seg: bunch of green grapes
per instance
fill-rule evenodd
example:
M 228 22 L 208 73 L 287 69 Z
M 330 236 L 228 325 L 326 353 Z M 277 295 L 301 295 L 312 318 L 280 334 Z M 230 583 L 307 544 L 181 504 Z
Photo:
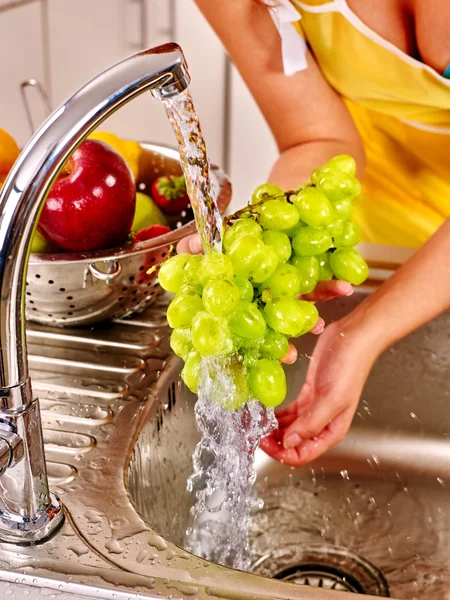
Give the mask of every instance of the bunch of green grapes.
M 250 204 L 226 220 L 222 254 L 196 255 L 176 255 L 161 265 L 159 281 L 163 289 L 176 294 L 166 311 L 169 324 L 174 330 L 171 336 L 171 347 L 185 362 L 182 377 L 187 386 L 195 393 L 200 379 L 202 357 L 222 356 L 235 388 L 232 401 L 227 400 L 227 410 L 240 409 L 250 397 L 257 398 L 266 406 L 275 407 L 284 400 L 286 393 L 286 378 L 279 361 L 288 353 L 288 339 L 306 334 L 316 325 L 319 315 L 314 303 L 298 299 L 301 295 L 313 292 L 319 281 L 335 278 L 359 285 L 367 278 L 368 268 L 363 258 L 353 247 L 360 241 L 359 227 L 350 222 L 354 201 L 360 192 L 360 184 L 355 177 L 356 165 L 351 156 L 341 155 L 330 160 L 324 167 L 313 172 L 311 183 L 294 192 L 283 193 L 277 186 L 265 184 L 255 190 Z

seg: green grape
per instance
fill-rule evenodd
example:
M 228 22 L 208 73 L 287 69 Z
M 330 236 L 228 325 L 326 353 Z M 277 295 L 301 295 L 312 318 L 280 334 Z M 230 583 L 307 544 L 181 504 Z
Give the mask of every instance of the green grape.
M 328 281 L 333 279 L 333 272 L 330 265 L 330 257 L 331 253 L 326 252 L 317 256 L 319 264 L 319 281 Z
M 331 254 L 330 262 L 334 275 L 341 280 L 347 281 L 354 285 L 359 285 L 365 281 L 368 275 L 368 267 L 363 257 L 354 248 L 340 248 Z
M 249 392 L 247 368 L 243 364 L 237 363 L 232 363 L 227 368 L 228 374 L 229 374 L 233 384 L 233 388 L 230 392 L 230 395 L 226 397 L 224 402 L 222 403 L 222 407 L 227 410 L 230 411 L 238 410 L 244 406 L 248 400 Z
M 311 181 L 316 187 L 323 174 L 323 172 L 321 168 L 317 168 L 313 170 L 311 176 Z
M 329 200 L 336 201 L 351 197 L 354 191 L 354 185 L 355 179 L 352 177 L 342 172 L 336 170 L 328 169 L 326 170 L 322 170 L 322 174 L 317 184 L 318 188 L 326 195 Z
M 200 279 L 201 266 L 205 257 L 201 255 L 189 255 L 184 267 L 184 276 L 186 283 L 190 284 L 195 286 L 200 284 Z
M 301 220 L 308 225 L 315 227 L 330 225 L 333 221 L 335 217 L 333 209 L 331 204 L 327 197 L 321 191 L 316 188 L 311 187 L 307 187 L 296 195 L 293 201 L 294 205 L 297 209 L 300 215 Z
M 203 288 L 200 284 L 194 285 L 190 284 L 185 281 L 184 281 L 180 288 L 179 292 L 178 293 L 186 292 L 187 291 L 191 291 L 201 296 L 203 293 Z
M 297 234 L 300 229 L 305 227 L 308 226 L 304 222 L 300 220 L 297 225 L 289 229 L 283 230 L 283 233 L 286 234 L 289 238 L 293 238 Z
M 262 184 L 256 188 L 252 195 L 251 204 L 255 204 L 267 198 L 274 196 L 279 196 L 283 195 L 283 191 L 277 186 L 273 184 Z
M 354 205 L 353 201 L 350 197 L 348 198 L 344 198 L 340 200 L 332 201 L 331 202 L 334 211 L 337 218 L 342 221 L 348 221 L 352 216 L 354 209 Z
M 356 224 L 352 223 L 345 223 L 341 234 L 334 236 L 334 244 L 336 248 L 343 247 L 352 247 L 358 244 L 361 238 L 361 233 L 360 229 Z
M 263 242 L 274 249 L 278 256 L 279 263 L 284 263 L 290 258 L 292 250 L 290 241 L 288 236 L 284 233 L 280 231 L 276 230 L 268 230 L 264 232 L 262 238 Z
M 296 254 L 300 256 L 311 256 L 323 253 L 324 252 L 329 249 L 332 243 L 332 239 L 328 231 L 308 226 L 300 230 L 292 240 L 292 245 Z
M 245 235 L 254 235 L 260 238 L 262 237 L 262 229 L 258 223 L 250 218 L 245 219 L 241 219 L 237 221 L 225 232 L 223 239 L 223 245 L 225 250 L 228 250 L 234 242 L 241 237 Z
M 274 249 L 269 246 L 265 246 L 260 255 L 258 268 L 254 271 L 251 278 L 254 283 L 261 283 L 267 279 L 273 274 L 277 267 L 279 262 L 278 255 Z
M 231 316 L 229 320 L 229 327 L 232 333 L 243 338 L 254 339 L 260 338 L 264 335 L 266 328 L 266 323 L 262 314 L 259 310 L 256 304 L 244 301 L 240 301 L 237 308 Z
M 265 229 L 285 230 L 294 227 L 298 222 L 300 217 L 296 208 L 285 200 L 277 199 L 272 200 L 268 200 L 258 208 L 260 217 L 259 221 L 261 226 Z
M 184 367 L 181 373 L 181 376 L 184 382 L 191 392 L 196 393 L 198 386 L 201 373 L 201 356 L 197 351 L 192 351 L 186 356 L 185 361 Z
M 248 368 L 252 367 L 253 366 L 257 363 L 260 358 L 260 356 L 259 352 L 255 352 L 254 350 L 247 350 L 245 349 L 240 352 L 242 359 L 243 364 Z
M 192 321 L 191 330 L 192 343 L 195 349 L 203 356 L 216 355 L 222 355 L 230 353 L 233 348 L 233 344 L 227 322 L 225 318 L 212 315 L 202 310 L 196 314 Z
M 228 255 L 231 260 L 235 271 L 235 275 L 244 279 L 250 279 L 259 267 L 260 260 L 262 252 L 265 248 L 265 246 L 261 239 L 253 235 L 247 235 L 236 240 L 232 245 L 228 251 Z
M 294 256 L 290 262 L 299 272 L 300 276 L 300 294 L 307 294 L 311 292 L 315 289 L 320 278 L 320 265 L 317 256 Z
M 280 364 L 275 359 L 262 358 L 256 364 L 249 369 L 249 385 L 252 395 L 256 398 L 263 404 L 268 407 L 275 407 L 282 403 L 286 396 L 287 391 L 285 374 Z
M 235 348 L 238 352 L 242 360 L 243 364 L 247 367 L 251 366 L 257 362 L 261 356 L 260 355 L 260 348 L 263 337 L 256 339 L 252 339 L 246 338 L 233 334 L 233 340 Z
M 205 309 L 211 314 L 219 316 L 226 316 L 232 312 L 236 307 L 240 298 L 238 289 L 232 282 L 221 279 L 211 280 L 205 285 L 202 298 Z
M 285 357 L 289 350 L 289 344 L 288 340 L 286 336 L 275 331 L 271 329 L 267 329 L 263 342 L 260 349 L 262 357 L 279 359 Z
M 203 285 L 211 279 L 225 279 L 231 281 L 234 276 L 234 271 L 232 262 L 228 256 L 220 253 L 212 253 L 209 255 L 203 256 L 199 268 L 200 283 Z
M 330 234 L 333 238 L 343 233 L 344 229 L 344 221 L 340 220 L 338 220 L 331 223 L 331 224 L 326 227 L 326 229 Z
M 170 339 L 170 345 L 175 354 L 180 357 L 184 359 L 193 349 L 190 330 L 188 327 L 183 329 L 173 329 Z
M 262 290 L 269 289 L 271 297 L 280 297 L 285 296 L 296 297 L 300 292 L 300 288 L 301 282 L 299 273 L 295 266 L 288 264 L 283 264 L 278 266 L 274 272 L 261 286 Z
M 362 188 L 361 184 L 358 179 L 354 179 L 354 187 L 351 195 L 351 199 L 354 200 L 361 194 Z
M 203 310 L 203 305 L 201 297 L 194 292 L 190 291 L 179 293 L 171 302 L 167 310 L 167 320 L 171 328 L 175 329 L 188 327 L 190 325 L 193 318 L 198 312 Z
M 251 302 L 253 301 L 254 295 L 254 290 L 252 285 L 249 280 L 241 277 L 234 277 L 233 282 L 238 289 L 241 300 L 245 300 Z
M 158 280 L 162 288 L 167 291 L 174 293 L 178 292 L 184 280 L 184 268 L 186 263 L 189 258 L 189 254 L 180 254 L 173 257 L 164 262 L 159 270 L 158 276 Z
M 284 334 L 290 337 L 295 337 L 301 334 L 305 325 L 306 316 L 303 308 L 299 301 L 293 298 L 286 297 L 276 298 L 266 304 L 264 310 L 264 315 L 268 325 L 277 332 Z
M 342 155 L 338 155 L 328 161 L 324 167 L 324 169 L 328 169 L 335 170 L 339 171 L 348 175 L 354 177 L 356 173 L 356 163 L 353 157 L 344 154 Z
M 304 311 L 305 315 L 305 325 L 302 331 L 301 335 L 308 333 L 316 325 L 319 318 L 319 314 L 317 309 L 315 305 L 311 302 L 305 301 L 299 301 Z

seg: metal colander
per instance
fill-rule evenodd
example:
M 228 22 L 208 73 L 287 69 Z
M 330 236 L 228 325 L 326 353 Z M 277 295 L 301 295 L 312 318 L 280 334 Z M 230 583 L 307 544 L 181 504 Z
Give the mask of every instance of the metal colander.
M 40 323 L 61 326 L 75 326 L 91 324 L 115 318 L 131 316 L 146 309 L 163 291 L 159 285 L 155 273 L 147 275 L 149 268 L 167 259 L 169 247 L 196 230 L 192 211 L 191 207 L 179 217 L 168 217 L 169 223 L 174 230 L 167 234 L 130 247 L 87 253 L 32 254 L 29 260 L 26 287 L 26 309 L 27 319 Z M 181 174 L 178 152 L 168 147 L 147 143 L 140 143 L 143 150 L 140 161 L 137 189 L 144 192 L 150 190 L 154 179 L 165 174 Z M 229 204 L 231 197 L 231 185 L 227 177 L 220 169 L 213 167 L 211 174 L 212 183 L 222 214 Z

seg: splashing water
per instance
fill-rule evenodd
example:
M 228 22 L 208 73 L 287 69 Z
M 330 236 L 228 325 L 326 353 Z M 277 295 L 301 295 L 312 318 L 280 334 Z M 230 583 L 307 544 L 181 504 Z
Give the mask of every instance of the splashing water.
M 227 566 L 243 569 L 250 567 L 249 537 L 250 513 L 257 503 L 252 494 L 252 486 L 255 480 L 254 464 L 255 452 L 261 438 L 277 427 L 274 411 L 266 409 L 255 399 L 238 411 L 230 412 L 220 407 L 229 404 L 235 391 L 234 383 L 227 373 L 227 363 L 231 358 L 223 358 L 203 359 L 202 374 L 195 411 L 198 426 L 203 436 L 193 456 L 193 473 L 188 482 L 188 490 L 196 493 L 196 502 L 192 510 L 192 524 L 187 533 L 187 545 L 192 552 L 205 558 Z M 190 93 L 186 92 L 165 101 L 165 108 L 178 142 L 181 163 L 198 230 L 205 253 L 222 251 L 222 219 L 211 190 L 209 163 L 205 144 Z
M 197 229 L 199 233 L 205 253 L 213 251 L 221 252 L 222 246 L 222 219 L 212 192 L 210 177 L 210 168 L 204 139 L 202 134 L 198 117 L 196 113 L 190 93 L 186 91 L 171 98 L 164 100 L 165 109 L 176 136 L 179 148 L 180 158 L 188 193 L 194 213 Z
M 223 360 L 203 359 L 202 374 L 195 411 L 202 438 L 194 453 L 194 471 L 188 482 L 188 490 L 196 493 L 197 500 L 191 511 L 192 525 L 187 533 L 187 547 L 193 553 L 223 565 L 245 570 L 250 567 L 249 532 L 251 513 L 254 508 L 261 507 L 251 491 L 256 475 L 254 468 L 255 452 L 261 438 L 275 428 L 276 422 L 273 409 L 267 409 L 257 400 L 251 401 L 238 411 L 229 412 L 216 402 L 232 397 L 235 386 L 223 366 Z

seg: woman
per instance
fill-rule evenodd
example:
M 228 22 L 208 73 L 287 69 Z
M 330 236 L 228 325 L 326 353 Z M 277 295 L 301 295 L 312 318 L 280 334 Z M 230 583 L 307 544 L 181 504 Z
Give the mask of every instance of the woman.
M 421 247 L 402 268 L 351 314 L 327 327 L 318 341 L 308 371 L 306 382 L 294 404 L 278 413 L 279 429 L 261 443 L 264 450 L 274 457 L 295 466 L 311 461 L 343 438 L 348 431 L 366 379 L 375 360 L 390 345 L 450 307 L 450 212 L 450 153 L 445 151 L 450 139 L 450 47 L 450 0 L 331 0 L 270 0 L 269 8 L 260 0 L 195 0 L 223 42 L 255 98 L 278 143 L 280 156 L 268 180 L 288 190 L 309 179 L 310 172 L 337 154 L 350 153 L 357 160 L 359 177 L 363 177 L 363 193 L 354 216 L 362 228 L 364 241 Z M 322 288 L 319 293 L 331 296 L 350 292 L 341 282 L 333 282 L 333 288 Z M 181 249 L 195 251 L 196 239 L 186 240 Z

